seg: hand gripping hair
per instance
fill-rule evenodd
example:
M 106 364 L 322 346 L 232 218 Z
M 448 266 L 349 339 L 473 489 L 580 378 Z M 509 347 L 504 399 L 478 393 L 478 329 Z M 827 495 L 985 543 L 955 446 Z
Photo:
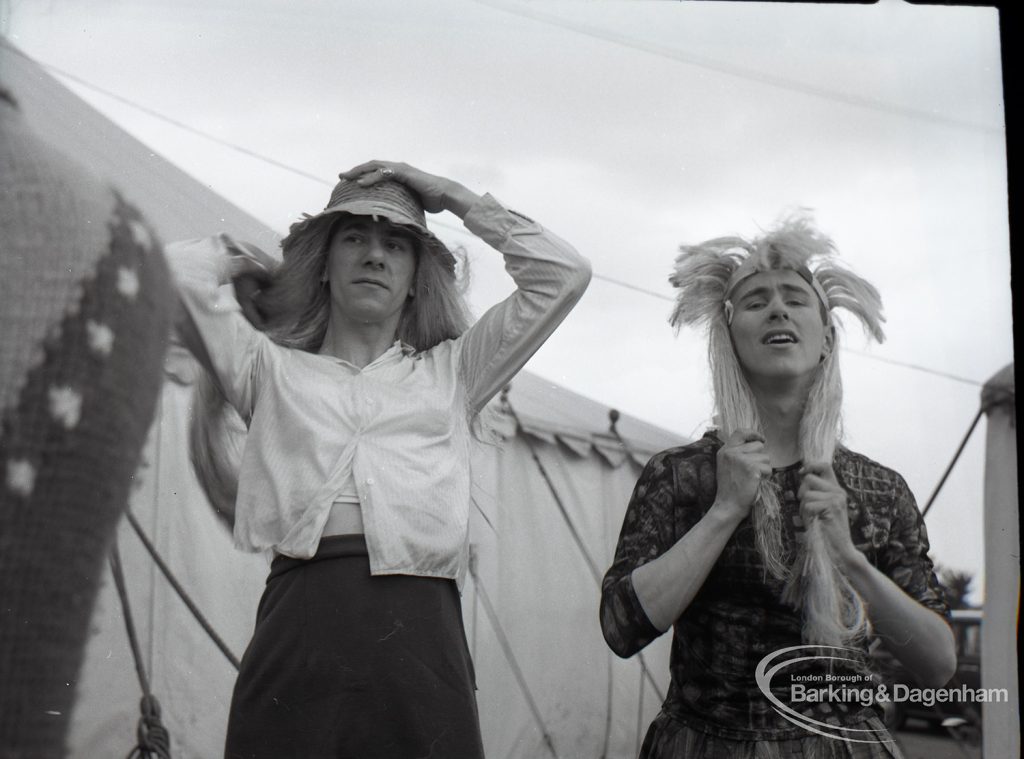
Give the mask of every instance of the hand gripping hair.
M 718 238 L 696 245 L 682 247 L 669 280 L 679 293 L 669 322 L 678 330 L 682 326 L 706 325 L 716 413 L 724 438 L 740 427 L 764 431 L 754 396 L 741 368 L 729 333 L 733 307 L 729 298 L 739 283 L 759 272 L 781 269 L 795 270 L 812 288 L 822 303 L 823 317 L 833 336 L 832 349 L 824 355 L 809 393 L 800 424 L 800 449 L 804 462 L 831 461 L 841 434 L 842 389 L 837 357 L 836 309 L 843 309 L 856 317 L 870 336 L 879 342 L 884 341 L 882 307 L 878 292 L 872 285 L 836 262 L 834 243 L 814 227 L 808 212 L 802 210 L 783 218 L 771 231 L 751 240 L 735 237 Z M 868 626 L 863 602 L 829 555 L 819 523 L 808 524 L 806 540 L 791 569 L 783 561 L 779 495 L 767 480 L 762 480 L 752 513 L 758 550 L 770 575 L 786 582 L 784 600 L 803 611 L 803 639 L 809 644 L 844 645 L 866 634 Z

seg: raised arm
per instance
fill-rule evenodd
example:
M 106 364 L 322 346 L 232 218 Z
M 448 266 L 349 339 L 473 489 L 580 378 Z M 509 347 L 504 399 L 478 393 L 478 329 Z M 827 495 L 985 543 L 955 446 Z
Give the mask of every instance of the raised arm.
M 213 377 L 227 400 L 248 423 L 253 405 L 253 370 L 265 337 L 250 324 L 234 296 L 222 287 L 247 270 L 260 267 L 255 257 L 236 247 L 226 237 L 211 237 L 174 243 L 166 247 L 166 254 L 177 288 L 181 309 L 178 324 L 178 335 L 183 344 Z
M 581 297 L 590 279 L 590 264 L 569 245 L 529 218 L 505 208 L 489 195 L 481 197 L 457 182 L 423 172 L 406 164 L 371 161 L 342 174 L 342 178 L 368 185 L 389 179 L 404 182 L 420 195 L 425 209 L 430 212 L 448 210 L 463 220 L 468 229 L 505 256 L 506 268 L 518 287 L 512 295 L 486 312 L 460 339 L 460 366 L 471 408 L 476 411 L 483 407 L 541 346 Z

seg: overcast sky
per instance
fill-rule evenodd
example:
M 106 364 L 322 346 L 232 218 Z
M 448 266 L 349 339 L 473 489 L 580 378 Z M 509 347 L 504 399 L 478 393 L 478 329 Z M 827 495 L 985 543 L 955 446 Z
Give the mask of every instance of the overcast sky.
M 110 0 L 29 2 L 8 0 L 3 32 L 36 60 L 233 144 L 321 178 L 317 182 L 217 144 L 64 77 L 60 80 L 152 148 L 281 233 L 301 212 L 321 209 L 337 172 L 370 158 L 406 161 L 494 195 L 549 227 L 590 258 L 598 276 L 574 313 L 528 366 L 532 372 L 682 435 L 699 435 L 711 416 L 703 334 L 674 334 L 666 322 L 672 293 L 666 279 L 679 244 L 727 234 L 754 235 L 788 208 L 810 207 L 849 265 L 879 286 L 886 304 L 888 341 L 870 347 L 851 317 L 844 338 L 847 444 L 903 473 L 923 506 L 977 410 L 981 383 L 1012 360 L 1005 156 L 997 14 L 993 9 L 914 6 L 884 0 L 876 6 L 687 2 L 507 2 L 496 0 L 349 0 L 329 3 L 310 0 Z M 973 439 L 928 517 L 936 560 L 980 575 L 984 428 Z M 472 267 L 471 301 L 477 313 L 511 290 L 498 256 L 460 230 L 456 219 L 439 217 L 435 229 L 445 241 L 466 247 Z

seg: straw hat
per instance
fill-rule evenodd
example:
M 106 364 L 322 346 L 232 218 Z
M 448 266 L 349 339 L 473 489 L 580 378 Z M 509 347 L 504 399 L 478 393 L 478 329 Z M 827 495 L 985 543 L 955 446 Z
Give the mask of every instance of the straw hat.
M 282 241 L 283 256 L 287 260 L 294 251 L 303 247 L 297 244 L 301 237 L 318 226 L 319 221 L 337 214 L 346 214 L 371 217 L 375 220 L 384 219 L 391 223 L 411 230 L 424 243 L 427 250 L 439 256 L 448 270 L 454 275 L 455 258 L 445 245 L 428 229 L 423 205 L 418 195 L 403 183 L 391 180 L 378 182 L 369 186 L 363 186 L 355 182 L 342 179 L 334 188 L 327 206 L 320 213 L 312 215 L 308 214 L 290 227 L 289 235 Z

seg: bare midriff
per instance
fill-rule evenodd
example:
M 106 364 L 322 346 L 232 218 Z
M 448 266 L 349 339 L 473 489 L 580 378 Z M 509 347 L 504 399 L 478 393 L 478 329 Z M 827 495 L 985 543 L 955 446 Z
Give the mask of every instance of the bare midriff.
M 352 502 L 334 502 L 332 506 L 322 536 L 353 534 L 364 534 L 364 529 L 360 504 Z

